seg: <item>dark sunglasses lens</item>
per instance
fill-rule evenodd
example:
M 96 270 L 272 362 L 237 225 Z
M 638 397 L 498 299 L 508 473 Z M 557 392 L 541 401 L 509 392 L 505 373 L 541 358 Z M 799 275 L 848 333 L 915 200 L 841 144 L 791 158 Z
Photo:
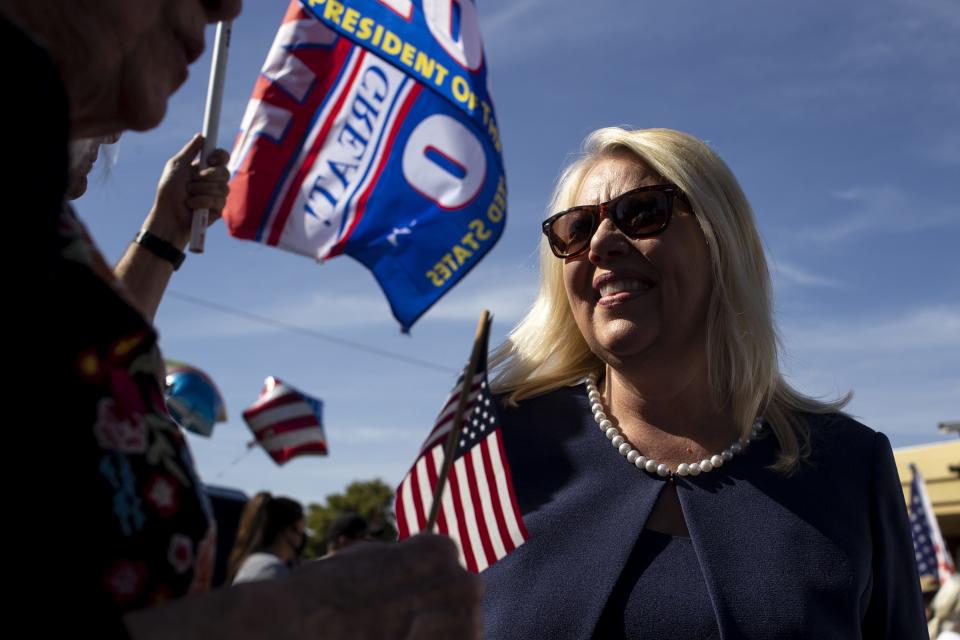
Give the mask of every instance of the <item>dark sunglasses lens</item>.
M 590 210 L 572 210 L 556 218 L 550 226 L 549 238 L 554 251 L 562 255 L 567 256 L 577 253 L 589 244 L 592 233 L 594 216 Z
M 627 195 L 616 202 L 611 214 L 617 226 L 627 235 L 635 238 L 656 234 L 666 226 L 669 216 L 669 197 L 665 192 L 652 190 Z

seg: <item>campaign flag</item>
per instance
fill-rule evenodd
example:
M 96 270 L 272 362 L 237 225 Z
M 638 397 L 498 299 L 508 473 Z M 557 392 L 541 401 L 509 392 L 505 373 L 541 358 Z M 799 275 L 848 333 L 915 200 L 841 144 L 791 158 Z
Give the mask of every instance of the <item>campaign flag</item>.
M 223 212 L 230 234 L 321 260 L 346 253 L 371 270 L 388 299 L 392 312 L 405 330 L 479 262 L 501 236 L 506 216 L 506 189 L 499 134 L 488 84 L 476 12 L 472 0 L 304 0 L 290 5 L 258 78 L 233 151 L 231 192 Z
M 327 445 L 322 423 L 322 402 L 271 376 L 267 378 L 260 396 L 257 401 L 243 412 L 244 420 L 253 433 L 255 440 L 279 466 L 294 457 L 307 454 L 327 455 Z
M 482 355 L 474 376 L 469 381 L 462 373 L 444 404 L 414 464 L 398 488 L 395 499 L 396 521 L 400 540 L 425 530 L 445 453 L 445 443 L 452 428 L 463 385 L 469 385 L 469 394 L 448 479 L 443 490 L 437 524 L 438 531 L 451 537 L 459 549 L 461 564 L 471 571 L 479 573 L 521 545 L 528 537 L 515 495 L 496 408 L 496 401 L 491 397 L 487 380 L 486 354 L 489 323 L 482 338 Z

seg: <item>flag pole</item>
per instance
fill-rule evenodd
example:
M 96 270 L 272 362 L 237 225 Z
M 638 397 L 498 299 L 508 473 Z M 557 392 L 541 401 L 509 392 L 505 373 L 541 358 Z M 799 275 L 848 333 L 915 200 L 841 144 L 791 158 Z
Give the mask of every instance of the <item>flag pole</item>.
M 435 527 L 443 493 L 453 460 L 463 420 L 463 414 L 469 398 L 473 378 L 476 373 L 477 367 L 486 345 L 484 340 L 490 321 L 490 314 L 488 310 L 484 310 L 481 314 L 477 327 L 471 356 L 464 374 L 464 381 L 461 389 L 456 411 L 453 417 L 453 423 L 445 444 L 443 463 L 438 475 L 437 483 L 434 489 L 430 512 L 425 529 L 426 532 L 432 532 Z
M 200 169 L 205 168 L 207 157 L 216 147 L 218 134 L 232 23 L 231 21 L 221 21 L 217 25 L 206 104 L 204 114 L 202 134 L 205 138 L 200 160 Z M 193 213 L 189 248 L 191 252 L 200 253 L 204 252 L 205 235 L 209 218 L 209 209 L 199 209 Z

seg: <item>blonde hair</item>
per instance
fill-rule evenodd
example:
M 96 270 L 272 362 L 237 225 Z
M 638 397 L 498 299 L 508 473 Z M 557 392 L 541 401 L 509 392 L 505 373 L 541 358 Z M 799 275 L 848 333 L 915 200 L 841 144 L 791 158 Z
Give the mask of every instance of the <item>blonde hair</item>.
M 763 247 L 749 203 L 729 168 L 705 143 L 685 133 L 667 129 L 631 130 L 612 126 L 595 131 L 585 141 L 583 155 L 563 171 L 550 204 L 551 213 L 571 207 L 587 174 L 600 159 L 629 153 L 685 192 L 709 247 L 714 283 L 707 314 L 706 358 L 709 383 L 717 408 L 729 408 L 745 436 L 757 415 L 765 417 L 780 445 L 780 456 L 772 468 L 790 474 L 809 453 L 809 431 L 799 413 L 833 413 L 849 401 L 849 395 L 827 403 L 800 394 L 784 381 L 778 366 L 779 343 L 773 319 L 771 285 Z M 563 261 L 553 255 L 544 237 L 540 239 L 540 290 L 532 308 L 491 356 L 494 391 L 505 393 L 511 403 L 577 383 L 589 373 L 602 374 L 605 365 L 590 349 L 581 335 L 568 304 L 562 276 Z
M 933 612 L 933 616 L 928 625 L 928 631 L 931 639 L 935 638 L 942 632 L 948 630 L 958 630 L 960 623 L 960 576 L 953 575 L 942 585 L 933 599 L 930 606 Z

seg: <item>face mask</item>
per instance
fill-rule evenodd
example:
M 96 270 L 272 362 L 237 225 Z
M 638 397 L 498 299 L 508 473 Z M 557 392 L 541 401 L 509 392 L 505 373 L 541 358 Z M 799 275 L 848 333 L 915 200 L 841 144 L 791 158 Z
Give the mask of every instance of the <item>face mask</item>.
M 285 532 L 285 540 L 288 546 L 293 553 L 292 563 L 296 563 L 302 555 L 305 549 L 307 542 L 307 532 L 305 527 L 305 523 L 302 519 L 288 526 Z M 291 530 L 294 535 L 299 535 L 299 539 L 291 540 L 289 536 Z
M 293 552 L 293 556 L 285 563 L 290 569 L 294 569 L 299 566 L 307 541 L 307 537 L 306 533 L 301 534 L 299 543 L 295 545 L 293 544 L 287 538 L 287 542 Z

